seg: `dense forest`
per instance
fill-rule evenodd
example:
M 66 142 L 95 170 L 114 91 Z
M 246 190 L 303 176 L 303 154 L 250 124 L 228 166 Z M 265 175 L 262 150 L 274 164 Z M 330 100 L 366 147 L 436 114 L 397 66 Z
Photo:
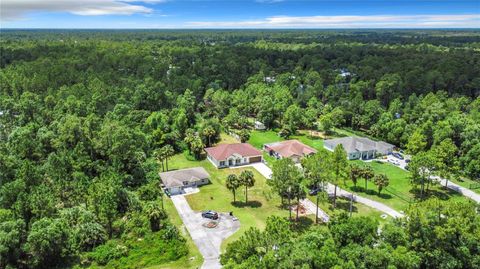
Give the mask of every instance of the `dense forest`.
M 143 242 L 150 242 L 152 251 L 161 250 L 158 258 L 143 266 L 175 260 L 188 251 L 183 238 L 163 208 L 164 196 L 159 186 L 158 166 L 175 153 L 190 152 L 193 158 L 200 158 L 204 147 L 218 140 L 222 130 L 247 130 L 253 117 L 286 137 L 301 129 L 317 129 L 329 132 L 337 128 L 344 128 L 395 144 L 412 154 L 427 153 L 435 157 L 438 169 L 447 177 L 467 177 L 477 181 L 480 177 L 480 31 L 253 31 L 173 31 L 1 30 L 0 43 L 0 268 L 47 268 L 94 264 L 115 267 L 128 263 L 120 259 Z M 416 226 L 431 222 L 443 226 L 442 220 L 422 219 L 419 212 L 412 212 L 418 219 L 396 224 L 401 230 L 389 228 L 379 235 L 375 233 L 377 225 L 366 220 L 339 219 L 328 226 L 297 236 L 289 236 L 289 228 L 277 231 L 253 231 L 242 239 L 265 238 L 276 232 L 276 239 L 299 257 L 306 246 L 330 250 L 327 269 L 336 265 L 344 268 L 384 268 L 385 263 L 369 264 L 358 255 L 363 251 L 375 252 L 377 246 L 397 249 L 391 255 L 409 255 L 436 244 L 422 245 L 430 235 Z M 253 245 L 243 252 L 233 247 L 221 259 L 229 266 L 277 268 L 264 263 L 275 261 L 269 248 L 263 251 L 270 259 L 257 260 L 260 256 L 243 261 L 263 248 L 278 243 L 271 241 L 262 246 Z M 479 268 L 478 256 L 471 258 L 476 244 L 468 241 L 461 251 L 451 253 L 457 263 L 443 268 Z M 479 234 L 478 216 L 472 205 L 463 205 L 464 211 L 458 213 L 459 225 L 470 224 L 458 237 Z M 396 264 L 396 268 L 436 268 L 442 261 L 414 254 L 403 264 Z M 346 248 L 354 235 L 344 235 L 350 226 L 364 227 L 351 254 Z M 436 258 L 457 246 L 455 240 L 444 240 L 441 251 L 431 251 Z M 282 268 L 291 268 L 308 261 L 301 259 L 297 261 L 286 260 Z M 410 238 L 422 233 L 424 241 L 412 242 Z

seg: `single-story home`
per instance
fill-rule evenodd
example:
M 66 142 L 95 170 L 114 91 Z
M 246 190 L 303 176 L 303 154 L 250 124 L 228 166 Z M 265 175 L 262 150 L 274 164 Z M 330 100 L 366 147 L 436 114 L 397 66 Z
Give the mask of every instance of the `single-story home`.
M 386 155 L 392 153 L 394 145 L 381 141 L 374 141 L 368 138 L 360 137 L 345 137 L 341 138 L 331 139 L 324 141 L 324 147 L 332 152 L 338 144 L 342 144 L 347 154 L 349 160 L 359 159 L 363 160 L 372 159 L 376 157 L 376 155 Z
M 255 121 L 254 124 L 255 129 L 258 130 L 264 130 L 266 129 L 265 125 L 261 122 L 259 121 Z
M 233 144 L 221 144 L 217 146 L 213 147 L 205 148 L 207 154 L 207 158 L 212 164 L 218 168 L 222 168 L 227 167 L 243 165 L 262 161 L 262 152 L 256 149 L 248 143 L 237 143 Z
M 196 167 L 194 168 L 183 169 L 165 172 L 159 174 L 163 184 L 164 189 L 173 195 L 178 194 L 184 193 L 184 188 L 190 187 L 194 187 L 206 184 L 208 184 L 210 176 L 206 170 L 202 167 Z
M 302 157 L 307 156 L 313 154 L 317 152 L 316 150 L 302 143 L 297 140 L 287 140 L 285 141 L 277 142 L 263 145 L 264 150 L 271 156 L 273 156 L 278 159 L 285 158 L 291 158 L 295 163 L 299 163 Z

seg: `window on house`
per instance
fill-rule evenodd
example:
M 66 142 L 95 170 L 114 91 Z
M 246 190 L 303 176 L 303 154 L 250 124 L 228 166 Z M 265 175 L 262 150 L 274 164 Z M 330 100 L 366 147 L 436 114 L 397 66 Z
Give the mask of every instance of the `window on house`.
M 220 161 L 220 166 L 224 166 L 225 164 L 225 162 L 224 161 Z

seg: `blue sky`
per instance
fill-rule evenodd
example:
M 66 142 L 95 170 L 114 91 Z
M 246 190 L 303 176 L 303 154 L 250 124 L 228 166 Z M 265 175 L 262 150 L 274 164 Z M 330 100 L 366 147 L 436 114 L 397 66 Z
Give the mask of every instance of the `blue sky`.
M 438 1 L 408 0 L 387 1 L 377 0 L 339 0 L 333 1 L 311 0 L 237 0 L 230 1 L 208 0 L 42 0 L 0 0 L 0 28 L 480 28 L 480 0 L 458 1 L 436 0 Z

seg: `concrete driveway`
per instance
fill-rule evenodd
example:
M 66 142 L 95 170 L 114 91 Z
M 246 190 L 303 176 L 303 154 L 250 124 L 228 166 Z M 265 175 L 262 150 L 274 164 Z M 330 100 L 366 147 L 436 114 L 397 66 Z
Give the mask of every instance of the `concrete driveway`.
M 205 260 L 201 268 L 208 269 L 212 269 L 221 268 L 221 265 L 219 261 L 220 249 L 222 241 L 236 232 L 240 226 L 240 222 L 227 214 L 219 213 L 218 226 L 215 228 L 207 228 L 202 225 L 210 221 L 210 220 L 202 217 L 200 212 L 196 212 L 191 209 L 188 203 L 183 195 L 173 195 L 171 198 L 190 235 Z

